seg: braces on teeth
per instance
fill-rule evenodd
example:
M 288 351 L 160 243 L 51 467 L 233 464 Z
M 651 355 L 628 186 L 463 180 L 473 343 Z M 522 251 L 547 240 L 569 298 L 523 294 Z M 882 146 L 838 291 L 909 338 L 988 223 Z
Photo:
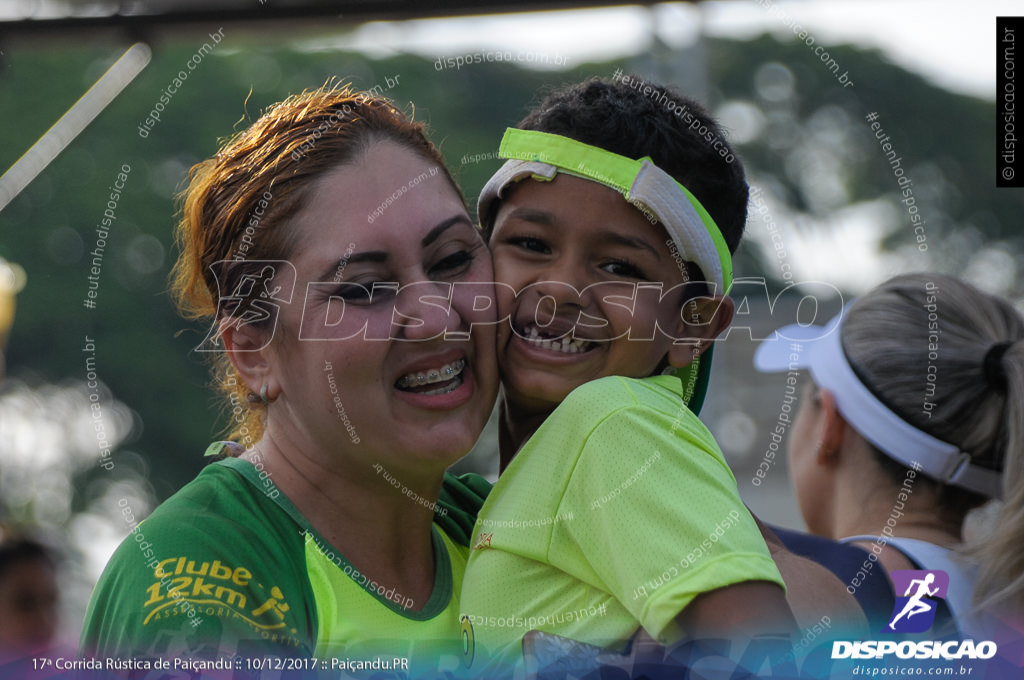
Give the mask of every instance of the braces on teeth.
M 433 369 L 425 373 L 421 372 L 404 376 L 397 381 L 397 386 L 403 388 L 419 386 L 450 380 L 460 374 L 463 370 L 465 366 L 465 359 L 460 359 L 436 369 Z

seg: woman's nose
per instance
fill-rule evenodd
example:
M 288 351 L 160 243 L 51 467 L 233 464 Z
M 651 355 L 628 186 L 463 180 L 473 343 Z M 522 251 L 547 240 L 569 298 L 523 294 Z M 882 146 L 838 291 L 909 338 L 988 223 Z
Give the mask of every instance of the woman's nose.
M 443 339 L 445 332 L 458 330 L 463 323 L 457 311 L 452 304 L 452 284 L 447 282 L 421 281 L 403 285 L 396 294 L 392 323 L 392 338 L 410 341 L 425 341 Z

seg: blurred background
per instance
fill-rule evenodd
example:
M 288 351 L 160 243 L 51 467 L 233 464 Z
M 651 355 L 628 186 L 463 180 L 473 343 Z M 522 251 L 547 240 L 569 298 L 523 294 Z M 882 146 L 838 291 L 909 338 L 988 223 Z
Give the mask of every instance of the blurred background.
M 1021 302 L 1024 193 L 995 187 L 995 16 L 1014 14 L 1016 2 L 735 1 L 649 4 L 440 2 L 428 10 L 412 2 L 324 2 L 313 0 L 106 1 L 0 0 L 0 173 L 0 231 L 0 344 L 6 369 L 0 388 L 0 525 L 60 547 L 61 639 L 75 642 L 91 588 L 116 544 L 129 532 L 116 501 L 126 497 L 138 518 L 199 473 L 205 446 L 223 432 L 228 420 L 210 391 L 204 356 L 193 351 L 207 331 L 178 319 L 167 297 L 167 277 L 176 254 L 172 238 L 175 202 L 190 167 L 275 101 L 336 76 L 383 92 L 428 124 L 471 203 L 500 161 L 494 158 L 501 133 L 523 116 L 542 88 L 621 71 L 673 85 L 706 103 L 725 127 L 765 208 L 753 207 L 735 273 L 764 284 L 740 306 L 737 328 L 717 347 L 712 388 L 702 415 L 733 465 L 743 498 L 767 521 L 802 529 L 783 455 L 765 458 L 782 402 L 785 375 L 757 376 L 750 367 L 755 338 L 793 319 L 793 308 L 767 303 L 792 282 L 815 293 L 831 286 L 847 300 L 898 272 L 931 269 L 958 275 L 993 293 Z M 927 250 L 920 249 L 898 180 L 865 116 L 873 113 L 896 151 L 924 224 Z M 492 427 L 459 469 L 496 475 L 496 437 Z M 112 220 L 99 228 L 116 182 L 120 186 Z M 771 461 L 762 484 L 751 483 L 759 463 Z M 71 108 L 48 141 L 25 153 Z M 479 53 L 495 60 L 448 66 Z M 160 101 L 160 121 L 145 122 Z

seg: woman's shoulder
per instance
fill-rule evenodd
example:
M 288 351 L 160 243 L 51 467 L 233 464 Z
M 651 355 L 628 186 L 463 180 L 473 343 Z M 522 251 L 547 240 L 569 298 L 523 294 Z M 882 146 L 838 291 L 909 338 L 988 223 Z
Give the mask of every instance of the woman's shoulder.
M 155 508 L 143 524 L 154 529 L 169 528 L 178 533 L 188 528 L 200 526 L 205 531 L 220 527 L 236 530 L 250 528 L 263 533 L 269 523 L 277 524 L 288 521 L 287 513 L 274 502 L 271 496 L 249 479 L 245 468 L 252 468 L 251 463 L 235 458 L 229 458 L 210 463 L 193 479 Z
M 236 458 L 209 463 L 198 476 L 157 506 L 149 516 L 143 519 L 129 517 L 130 506 L 122 499 L 119 505 L 130 532 L 114 553 L 110 564 L 135 568 L 146 561 L 139 559 L 140 545 L 146 543 L 152 544 L 153 553 L 166 561 L 174 555 L 203 552 L 235 558 L 243 555 L 258 556 L 265 562 L 272 562 L 283 553 L 302 552 L 304 542 L 300 527 L 288 513 L 245 477 L 243 469 L 248 463 Z
M 290 610 L 296 631 L 309 630 L 309 617 L 302 603 L 308 599 L 309 586 L 304 569 L 304 539 L 294 522 L 233 468 L 236 463 L 217 462 L 204 469 L 199 476 L 157 507 L 146 520 L 131 525 L 131 530 L 108 563 L 94 591 L 83 637 L 83 647 L 91 651 L 111 653 L 147 652 L 164 637 L 216 631 L 217 643 L 228 643 L 229 629 L 236 628 L 235 637 L 256 635 L 265 625 L 276 629 L 282 622 L 278 615 Z M 286 648 L 300 646 L 306 636 L 300 635 L 278 640 Z
M 153 573 L 152 559 L 159 558 L 160 563 L 183 564 L 194 562 L 198 565 L 217 562 L 224 568 L 233 564 L 232 571 L 255 572 L 261 570 L 284 571 L 301 565 L 304 548 L 303 530 L 291 515 L 246 476 L 248 462 L 237 459 L 227 459 L 210 463 L 198 476 L 162 503 L 145 520 L 129 525 L 131 532 L 114 553 L 107 570 L 119 570 L 123 573 Z M 146 544 L 151 545 L 152 557 L 142 547 Z

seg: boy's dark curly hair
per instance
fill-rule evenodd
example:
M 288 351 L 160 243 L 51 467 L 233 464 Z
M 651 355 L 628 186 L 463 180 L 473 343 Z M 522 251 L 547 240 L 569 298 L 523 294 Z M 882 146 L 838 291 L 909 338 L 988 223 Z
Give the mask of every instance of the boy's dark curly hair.
M 580 83 L 564 86 L 553 91 L 518 124 L 517 128 L 557 134 L 634 159 L 646 156 L 694 194 L 717 224 L 731 252 L 735 252 L 743 233 L 747 215 L 748 188 L 743 167 L 730 146 L 725 142 L 723 131 L 702 106 L 674 89 L 646 81 L 638 90 L 622 81 L 614 82 L 596 77 Z M 489 232 L 494 214 L 488 216 L 484 226 Z M 629 77 L 633 83 L 641 80 L 636 77 Z M 493 211 L 501 203 L 495 200 Z

